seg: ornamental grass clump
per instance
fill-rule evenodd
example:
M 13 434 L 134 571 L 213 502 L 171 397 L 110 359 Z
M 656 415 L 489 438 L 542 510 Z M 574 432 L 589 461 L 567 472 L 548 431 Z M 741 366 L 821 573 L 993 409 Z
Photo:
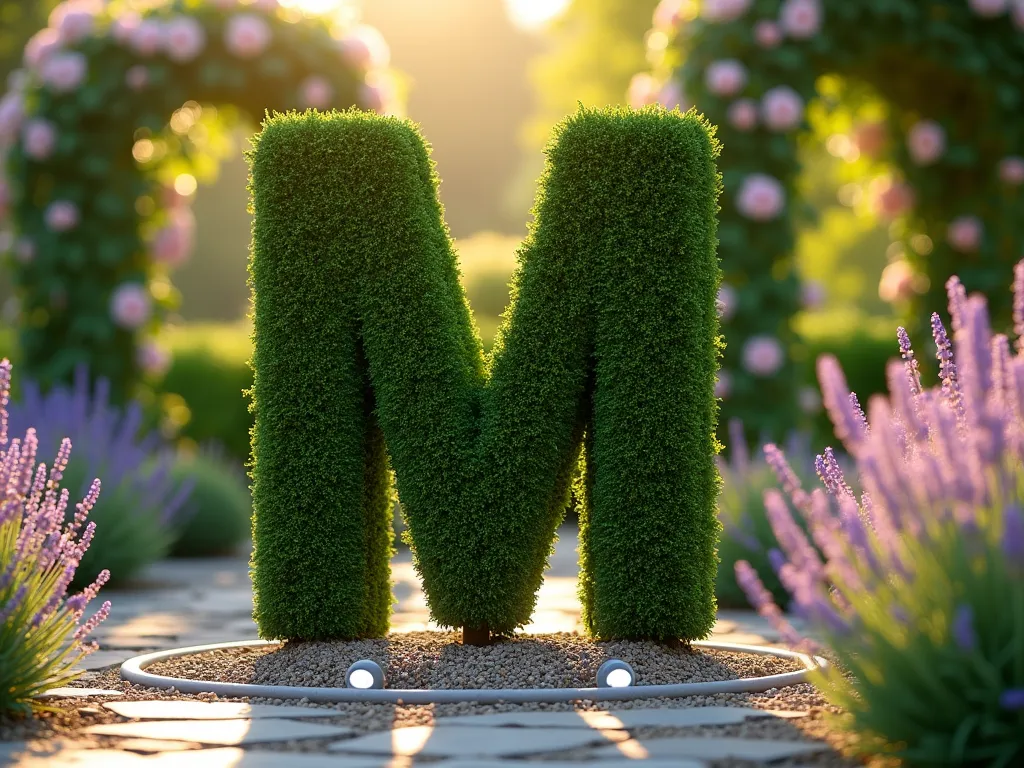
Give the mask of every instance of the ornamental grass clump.
M 109 601 L 83 622 L 86 609 L 110 575 L 105 569 L 81 592 L 68 596 L 68 590 L 95 533 L 95 523 L 85 521 L 100 493 L 100 479 L 94 479 L 84 500 L 76 505 L 76 511 L 65 524 L 70 491 L 59 488 L 71 449 L 71 442 L 65 438 L 48 473 L 45 464 L 35 464 L 39 443 L 34 429 L 28 429 L 23 439 L 7 440 L 11 363 L 6 359 L 0 362 L 0 484 L 5 492 L 0 507 L 0 715 L 29 712 L 32 697 L 78 677 L 74 667 L 94 646 L 82 641 L 109 615 Z
M 893 754 L 909 765 L 1024 765 L 1024 366 L 1024 261 L 1014 272 L 1014 343 L 1004 334 L 992 334 L 985 298 L 967 294 L 957 277 L 947 282 L 953 341 L 937 313 L 930 318 L 939 361 L 939 385 L 925 389 L 907 332 L 898 329 L 903 362 L 893 361 L 888 371 L 890 397 L 873 396 L 865 414 L 847 389 L 844 376 L 835 359 L 825 356 L 817 364 L 822 393 L 837 433 L 854 461 L 864 493 L 855 495 L 835 461 L 823 454 L 816 465 L 826 488 L 806 492 L 778 454 L 787 493 L 769 490 L 764 505 L 781 548 L 770 556 L 798 614 L 810 621 L 815 642 L 799 636 L 783 616 L 749 563 L 737 563 L 736 576 L 753 603 L 794 643 L 827 649 L 839 664 L 817 680 L 829 700 L 847 710 L 861 750 Z M 807 523 L 810 539 L 799 527 L 790 507 Z

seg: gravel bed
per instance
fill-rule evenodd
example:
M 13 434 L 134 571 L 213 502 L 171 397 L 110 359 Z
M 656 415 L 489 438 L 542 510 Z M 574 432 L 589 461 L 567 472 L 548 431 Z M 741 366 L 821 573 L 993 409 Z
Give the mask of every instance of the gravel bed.
M 393 634 L 384 639 L 343 642 L 289 642 L 281 646 L 246 649 L 228 649 L 178 658 L 149 666 L 146 671 L 177 677 L 224 682 L 320 687 L 344 687 L 345 672 L 355 660 L 371 659 L 382 665 L 391 688 L 416 689 L 556 688 L 593 687 L 598 667 L 609 658 L 621 658 L 633 666 L 639 685 L 703 682 L 778 674 L 802 669 L 797 662 L 776 657 L 709 650 L 697 647 L 670 648 L 651 642 L 596 642 L 577 634 L 562 633 L 511 638 L 485 647 L 465 646 L 458 642 L 458 633 L 417 632 Z

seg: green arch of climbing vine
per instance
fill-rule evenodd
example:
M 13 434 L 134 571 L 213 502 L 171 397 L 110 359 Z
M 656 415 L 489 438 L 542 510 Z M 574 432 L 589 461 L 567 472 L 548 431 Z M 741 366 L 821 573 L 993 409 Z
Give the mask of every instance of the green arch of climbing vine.
M 689 640 L 706 636 L 714 624 L 718 478 L 714 462 L 717 407 L 712 391 L 720 346 L 715 301 L 719 280 L 715 233 L 719 182 L 713 131 L 698 115 L 651 109 L 581 111 L 562 125 L 549 149 L 531 226 L 513 282 L 513 300 L 490 358 L 485 358 L 462 287 L 437 194 L 437 180 L 424 141 L 411 123 L 361 112 L 277 116 L 267 122 L 251 154 L 251 186 L 255 220 L 250 272 L 254 298 L 253 567 L 257 622 L 265 637 L 314 639 L 381 635 L 387 630 L 390 609 L 388 456 L 393 466 L 431 616 L 439 625 L 505 634 L 528 623 L 583 442 L 580 590 L 586 627 L 597 636 Z
M 801 307 L 801 288 L 793 260 L 795 224 L 808 221 L 809 212 L 801 199 L 798 142 L 808 135 L 810 108 L 829 115 L 828 122 L 852 150 L 850 169 L 877 211 L 894 219 L 890 232 L 902 247 L 884 292 L 893 298 L 910 328 L 928 337 L 927 312 L 944 304 L 944 282 L 950 273 L 960 275 L 969 290 L 987 294 L 995 323 L 1008 328 L 1011 310 L 1004 280 L 1024 248 L 1024 131 L 1020 118 L 1024 103 L 1024 3 L 992 0 L 662 0 L 647 40 L 655 72 L 634 81 L 634 99 L 694 103 L 719 129 L 723 148 L 720 164 L 724 182 L 720 234 L 724 282 L 731 290 L 722 329 L 728 343 L 723 364 L 723 415 L 740 418 L 754 431 L 780 435 L 795 421 L 799 374 L 793 356 L 787 354 L 779 367 L 751 365 L 750 341 L 774 338 L 790 353 L 795 342 L 789 320 Z M 780 208 L 759 218 L 743 208 L 743 187 L 759 175 L 781 195 Z M 787 120 L 785 100 L 797 106 L 796 120 Z
M 341 26 L 265 0 L 243 4 L 235 0 L 170 0 L 136 14 L 133 3 L 72 0 L 59 6 L 25 49 L 25 68 L 12 77 L 10 90 L 0 107 L 0 232 L 5 207 L 9 209 L 8 255 L 20 304 L 19 325 L 22 362 L 28 375 L 45 386 L 69 380 L 77 364 L 87 363 L 93 375 L 109 378 L 116 399 L 137 395 L 139 382 L 158 379 L 167 358 L 156 343 L 162 321 L 178 301 L 168 276 L 190 250 L 193 224 L 188 206 L 196 181 L 211 176 L 227 140 L 224 130 L 240 115 L 259 120 L 267 109 L 359 107 L 388 110 L 396 100 L 383 39 L 366 27 Z

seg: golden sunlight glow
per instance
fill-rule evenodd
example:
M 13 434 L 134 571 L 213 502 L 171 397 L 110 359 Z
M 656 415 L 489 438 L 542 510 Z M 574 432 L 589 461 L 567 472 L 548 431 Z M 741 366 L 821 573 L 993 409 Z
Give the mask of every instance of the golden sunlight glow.
M 352 0 L 278 0 L 280 7 L 287 9 L 295 9 L 307 15 L 323 15 L 334 14 L 346 11 L 352 6 Z
M 513 24 L 521 29 L 528 31 L 539 30 L 558 17 L 567 10 L 572 0 L 505 0 L 508 15 Z

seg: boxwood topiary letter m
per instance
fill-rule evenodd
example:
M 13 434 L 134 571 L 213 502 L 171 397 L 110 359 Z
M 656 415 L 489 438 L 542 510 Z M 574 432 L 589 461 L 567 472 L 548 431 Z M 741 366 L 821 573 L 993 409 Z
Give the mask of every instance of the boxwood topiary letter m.
M 587 629 L 599 637 L 687 640 L 706 636 L 713 624 L 717 539 L 714 382 L 720 345 L 715 301 L 720 275 L 716 256 L 717 144 L 700 116 L 655 109 L 581 111 L 561 125 L 550 148 L 531 227 L 513 282 L 513 301 L 490 357 L 485 357 L 460 281 L 426 145 L 412 123 L 358 112 L 274 116 L 267 121 L 250 154 L 255 233 L 250 268 L 254 299 L 253 471 L 256 617 L 263 636 L 300 639 L 356 638 L 385 634 L 390 614 L 391 498 L 389 460 L 408 522 L 415 561 L 434 621 L 477 637 L 509 632 L 528 623 L 582 447 L 580 591 Z

